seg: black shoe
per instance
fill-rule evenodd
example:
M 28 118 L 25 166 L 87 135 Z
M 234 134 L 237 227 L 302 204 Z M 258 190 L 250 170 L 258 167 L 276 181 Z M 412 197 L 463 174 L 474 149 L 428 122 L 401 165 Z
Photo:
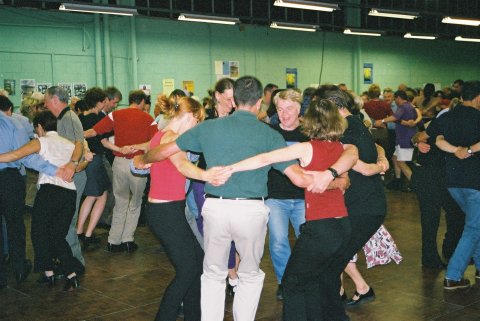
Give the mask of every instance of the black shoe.
M 122 243 L 123 248 L 126 252 L 131 253 L 135 252 L 138 249 L 138 245 L 133 241 L 129 242 L 126 242 Z
M 276 296 L 277 300 L 283 300 L 283 288 L 282 284 L 279 284 L 279 285 L 276 292 Z
M 123 244 L 116 244 L 108 243 L 107 246 L 107 251 L 112 253 L 116 253 L 124 251 L 124 247 Z
M 37 279 L 37 283 L 43 284 L 47 284 L 50 286 L 54 286 L 56 282 L 56 278 L 55 275 L 47 276 L 44 274 L 43 274 Z
M 100 242 L 100 238 L 97 238 L 93 233 L 90 237 L 86 236 L 84 236 L 83 241 L 83 245 L 85 249 L 87 249 L 92 246 L 98 246 L 98 245 Z
M 78 234 L 77 232 L 77 236 L 79 240 L 79 241 L 84 242 L 85 240 L 85 235 L 84 233 Z
M 24 271 L 15 273 L 15 276 L 17 284 L 19 284 L 25 281 L 32 269 L 32 264 L 30 260 L 26 260 L 24 266 L 23 270 Z
M 65 279 L 66 281 L 64 286 L 63 291 L 71 291 L 74 289 L 79 287 L 79 282 L 77 277 L 75 275 L 74 277 Z
M 6 264 L 4 265 L 8 264 L 10 261 L 10 257 L 8 253 L 6 254 L 4 254 L 3 257 L 3 262 L 2 260 L 3 264 Z
M 85 236 L 85 240 L 89 239 L 88 240 L 89 244 L 99 244 L 101 242 L 101 238 L 96 236 L 97 235 L 93 234 L 89 237 Z
M 346 305 L 348 301 L 348 298 L 345 292 L 341 295 L 341 300 L 344 305 Z
M 372 301 L 376 299 L 374 291 L 372 287 L 370 287 L 368 292 L 364 294 L 359 294 L 356 290 L 353 296 L 357 296 L 357 298 L 355 301 L 353 298 L 348 301 L 346 305 L 348 307 L 353 307 L 361 305 Z
M 463 278 L 458 281 L 456 281 L 445 278 L 444 281 L 444 289 L 447 290 L 452 290 L 468 288 L 470 287 L 470 281 L 467 279 L 463 279 Z

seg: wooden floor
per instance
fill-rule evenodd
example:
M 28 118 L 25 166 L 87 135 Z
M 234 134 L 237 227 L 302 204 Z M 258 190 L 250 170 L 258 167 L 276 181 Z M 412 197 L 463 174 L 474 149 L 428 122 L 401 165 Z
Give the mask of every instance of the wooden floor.
M 158 243 L 146 227 L 139 227 L 136 234 L 136 240 L 140 247 L 136 253 L 109 253 L 104 250 L 108 231 L 100 230 L 96 231 L 102 238 L 102 248 L 84 253 L 87 264 L 87 271 L 80 279 L 81 287 L 72 293 L 62 293 L 63 280 L 52 289 L 36 283 L 38 275 L 32 274 L 24 284 L 17 286 L 9 274 L 9 287 L 0 291 L 0 320 L 153 320 L 164 290 L 172 276 L 173 270 L 166 256 L 158 251 Z M 444 271 L 423 270 L 420 263 L 420 229 L 418 208 L 414 193 L 388 192 L 389 210 L 386 225 L 394 237 L 405 260 L 399 265 L 391 264 L 366 270 L 362 255 L 359 266 L 366 279 L 375 290 L 377 297 L 376 301 L 348 311 L 352 321 L 415 321 L 425 320 L 448 321 L 480 321 L 480 286 L 475 285 L 467 291 L 445 292 L 442 286 Z M 266 272 L 266 278 L 256 319 L 266 321 L 280 320 L 282 304 L 275 299 L 276 283 L 267 246 L 261 268 Z M 227 298 L 225 320 L 233 320 L 231 313 L 231 300 Z M 475 283 L 474 267 L 470 266 L 464 276 Z M 347 279 L 346 286 L 349 296 L 353 292 L 351 280 Z M 33 257 L 28 235 L 28 257 Z M 29 235 L 30 218 L 26 216 L 27 231 Z M 444 232 L 444 224 L 442 220 L 440 232 Z

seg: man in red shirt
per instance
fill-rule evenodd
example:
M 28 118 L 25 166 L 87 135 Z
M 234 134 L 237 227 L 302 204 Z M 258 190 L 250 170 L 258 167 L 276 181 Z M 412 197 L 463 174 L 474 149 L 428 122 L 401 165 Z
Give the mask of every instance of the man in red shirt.
M 109 234 L 107 250 L 111 252 L 119 252 L 124 250 L 128 252 L 133 252 L 139 247 L 134 241 L 134 233 L 136 229 L 140 212 L 142 197 L 146 183 L 146 177 L 134 176 L 130 171 L 129 163 L 131 158 L 135 156 L 143 153 L 143 151 L 136 151 L 130 154 L 124 154 L 120 151 L 122 147 L 148 142 L 157 130 L 156 125 L 153 125 L 154 120 L 151 116 L 143 111 L 147 96 L 140 89 L 129 93 L 129 107 L 125 109 L 113 111 L 96 124 L 92 129 L 85 131 L 85 137 L 90 137 L 114 131 L 115 135 L 115 145 L 119 147 L 118 151 L 114 151 L 115 158 L 112 166 L 113 174 L 112 186 L 115 199 L 112 222 Z

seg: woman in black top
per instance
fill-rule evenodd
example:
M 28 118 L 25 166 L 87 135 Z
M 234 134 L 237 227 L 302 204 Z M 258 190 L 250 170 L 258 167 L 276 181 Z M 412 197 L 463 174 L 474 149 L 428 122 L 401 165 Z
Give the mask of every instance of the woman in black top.
M 77 234 L 82 241 L 85 247 L 100 241 L 93 236 L 93 232 L 104 210 L 107 198 L 107 191 L 110 184 L 106 170 L 103 164 L 103 159 L 105 151 L 102 142 L 102 135 L 86 139 L 90 149 L 94 154 L 93 160 L 86 169 L 87 181 L 84 191 L 85 199 L 80 209 L 79 214 L 77 228 Z M 78 116 L 85 131 L 91 128 L 101 119 L 98 114 L 102 109 L 107 100 L 107 96 L 102 89 L 95 87 L 87 90 L 85 97 L 86 109 Z M 87 229 L 84 234 L 84 224 L 87 218 L 91 214 Z
M 349 305 L 361 304 L 375 297 L 373 290 L 363 279 L 353 263 L 349 263 L 351 259 L 364 245 L 379 228 L 383 222 L 386 214 L 386 199 L 383 186 L 383 182 L 379 173 L 383 172 L 388 169 L 388 162 L 384 156 L 384 149 L 375 144 L 372 136 L 359 117 L 355 116 L 355 104 L 352 96 L 333 85 L 324 85 L 319 88 L 315 94 L 315 99 L 327 99 L 335 102 L 342 116 L 346 118 L 348 126 L 341 140 L 345 144 L 353 144 L 358 148 L 359 160 L 349 173 L 351 185 L 345 192 L 345 202 L 352 228 L 351 238 L 343 252 L 337 259 L 333 267 L 347 267 L 346 272 L 353 272 L 360 278 L 356 282 L 357 290 Z M 331 303 L 326 314 L 326 320 L 347 320 L 343 303 L 340 296 L 333 298 L 329 298 Z M 333 271 L 339 277 L 326 281 L 336 283 L 331 286 L 341 289 L 340 275 L 342 270 Z M 358 283 L 362 285 L 360 290 Z

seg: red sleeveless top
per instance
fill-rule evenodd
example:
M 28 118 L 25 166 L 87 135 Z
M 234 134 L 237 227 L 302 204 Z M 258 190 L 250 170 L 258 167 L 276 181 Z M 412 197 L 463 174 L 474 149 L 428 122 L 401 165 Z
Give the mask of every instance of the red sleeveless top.
M 313 193 L 306 190 L 305 191 L 306 221 L 348 216 L 343 194 L 340 189 L 334 189 L 332 190 L 327 190 L 323 193 Z M 334 142 L 318 140 L 311 140 L 310 143 L 313 149 L 312 161 L 305 168 L 306 170 L 319 171 L 324 171 L 336 162 L 343 152 L 343 145 L 339 142 Z
M 149 197 L 155 199 L 161 200 L 176 201 L 185 199 L 185 188 L 186 178 L 180 173 L 169 159 L 166 159 L 159 162 L 153 163 L 150 169 L 150 175 L 151 179 L 150 186 Z M 150 143 L 150 149 L 160 144 L 161 139 L 165 132 L 160 131 L 155 134 Z

